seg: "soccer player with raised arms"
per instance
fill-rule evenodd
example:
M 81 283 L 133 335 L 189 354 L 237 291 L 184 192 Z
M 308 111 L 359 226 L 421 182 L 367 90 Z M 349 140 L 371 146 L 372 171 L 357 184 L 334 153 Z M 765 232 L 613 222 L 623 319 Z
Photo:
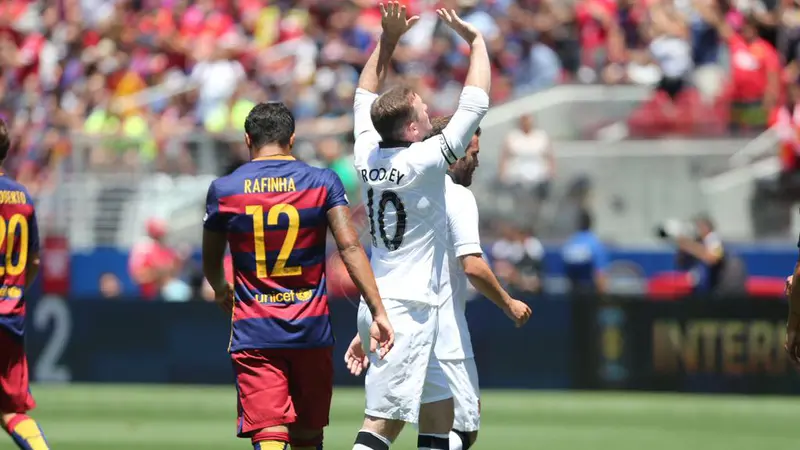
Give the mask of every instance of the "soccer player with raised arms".
M 27 361 L 24 349 L 24 326 L 26 310 L 25 293 L 30 287 L 38 273 L 40 264 L 38 227 L 32 198 L 24 186 L 0 173 L 0 252 L 3 256 L 0 263 L 0 337 L 0 411 L 4 427 L 18 448 L 25 450 L 45 450 L 49 448 L 41 429 L 35 421 L 25 414 L 36 406 L 30 391 Z M 5 160 L 10 148 L 10 139 L 6 123 L 0 119 L 0 163 Z
M 386 450 L 404 422 L 419 423 L 418 449 L 449 450 L 449 434 L 453 421 L 453 399 L 446 379 L 433 352 L 439 311 L 439 290 L 446 248 L 445 174 L 449 166 L 464 155 L 472 137 L 489 108 L 490 66 L 485 42 L 476 28 L 460 19 L 454 11 L 438 10 L 438 16 L 471 46 L 470 65 L 457 110 L 447 126 L 436 136 L 426 139 L 432 128 L 426 106 L 415 92 L 401 85 L 377 95 L 388 71 L 392 54 L 400 38 L 419 18 L 406 18 L 406 8 L 395 1 L 381 6 L 383 32 L 379 42 L 361 74 L 354 102 L 354 164 L 362 184 L 372 241 L 371 263 L 387 312 L 396 332 L 395 348 L 383 361 L 372 352 L 365 382 L 366 403 L 364 424 L 355 441 L 354 450 Z M 359 333 L 365 343 L 372 319 L 365 301 L 359 307 Z
M 480 128 L 478 128 L 464 156 L 450 166 L 445 181 L 445 193 L 448 239 L 447 263 L 443 267 L 444 271 L 439 292 L 441 303 L 439 308 L 438 325 L 434 353 L 448 381 L 454 402 L 454 422 L 449 437 L 449 450 L 467 450 L 475 443 L 480 425 L 480 401 L 478 375 L 465 313 L 468 281 L 482 294 L 493 302 L 518 326 L 524 325 L 530 317 L 531 310 L 524 302 L 514 299 L 504 290 L 487 263 L 483 258 L 480 243 L 478 210 L 474 195 L 466 188 L 471 185 L 473 174 L 478 166 Z M 353 340 L 345 356 L 345 362 L 353 375 L 359 375 L 369 363 L 358 334 Z M 439 134 L 449 122 L 450 116 L 433 118 L 431 134 Z M 398 436 L 388 436 L 393 440 Z
M 208 189 L 203 239 L 203 269 L 220 305 L 231 314 L 231 335 L 229 347 L 235 374 L 238 399 L 238 436 L 250 439 L 255 450 L 285 450 L 290 443 L 293 450 L 322 450 L 323 427 L 328 425 L 333 383 L 332 347 L 334 343 L 328 308 L 325 277 L 326 239 L 328 228 L 332 232 L 345 266 L 375 318 L 369 330 L 370 348 L 382 357 L 391 349 L 394 337 L 367 257 L 352 224 L 345 190 L 338 176 L 332 170 L 315 168 L 294 159 L 291 152 L 295 137 L 295 121 L 289 109 L 281 103 L 261 103 L 254 107 L 245 120 L 245 142 L 250 150 L 251 159 L 231 174 L 215 180 Z M 230 247 L 233 264 L 234 286 L 225 281 L 223 262 L 226 246 Z

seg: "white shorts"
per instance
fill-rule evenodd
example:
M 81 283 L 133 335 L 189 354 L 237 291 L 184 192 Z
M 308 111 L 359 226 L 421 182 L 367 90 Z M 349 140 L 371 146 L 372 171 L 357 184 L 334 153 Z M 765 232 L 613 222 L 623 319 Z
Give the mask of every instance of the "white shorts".
M 395 334 L 394 346 L 384 359 L 380 360 L 377 354 L 370 354 L 370 366 L 367 371 L 365 383 L 366 399 L 365 413 L 371 417 L 398 420 L 413 423 L 418 421 L 420 405 L 443 400 L 452 397 L 448 382 L 444 372 L 433 352 L 437 330 L 438 316 L 438 307 L 419 302 L 384 299 L 383 303 Z M 369 341 L 369 328 L 373 319 L 364 301 L 359 304 L 358 317 L 358 332 L 365 347 Z
M 460 431 L 469 432 L 478 431 L 480 426 L 480 399 L 478 373 L 474 357 L 460 360 L 440 360 L 439 363 L 449 383 L 449 387 L 453 394 L 455 411 L 453 428 Z

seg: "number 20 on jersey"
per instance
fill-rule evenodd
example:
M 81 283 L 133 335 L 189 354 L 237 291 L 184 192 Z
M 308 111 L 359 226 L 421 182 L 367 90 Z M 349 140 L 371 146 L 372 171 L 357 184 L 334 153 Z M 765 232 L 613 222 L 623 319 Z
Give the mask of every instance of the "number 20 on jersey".
M 19 214 L 14 214 L 6 221 L 5 217 L 0 217 L 0 247 L 5 253 L 5 259 L 4 264 L 0 264 L 0 275 L 16 276 L 23 273 L 27 264 L 28 257 L 29 225 L 26 216 Z M 17 261 L 14 263 L 14 250 L 17 238 L 19 239 L 19 248 Z

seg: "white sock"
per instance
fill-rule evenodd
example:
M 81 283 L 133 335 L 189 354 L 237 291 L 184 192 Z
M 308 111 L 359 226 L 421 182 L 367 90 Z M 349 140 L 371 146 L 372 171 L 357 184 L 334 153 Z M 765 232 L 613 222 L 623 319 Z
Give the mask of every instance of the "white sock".
M 420 434 L 418 437 L 418 450 L 449 450 L 449 434 Z
M 390 440 L 376 433 L 370 431 L 362 430 L 358 434 L 353 449 L 354 450 L 388 450 L 391 444 Z
M 464 450 L 464 444 L 461 437 L 457 432 L 451 431 L 449 435 L 449 450 Z

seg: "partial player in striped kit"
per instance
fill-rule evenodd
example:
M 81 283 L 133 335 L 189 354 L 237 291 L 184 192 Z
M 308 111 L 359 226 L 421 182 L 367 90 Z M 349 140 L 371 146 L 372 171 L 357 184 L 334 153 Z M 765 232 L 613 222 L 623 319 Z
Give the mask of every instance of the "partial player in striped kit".
M 38 273 L 40 264 L 38 229 L 33 200 L 25 187 L 0 172 L 0 262 L 0 278 L 2 282 L 0 288 L 0 411 L 4 427 L 18 448 L 25 450 L 48 450 L 48 445 L 40 426 L 26 413 L 34 408 L 36 404 L 30 391 L 28 366 L 24 346 L 24 334 L 26 309 L 25 292 L 29 289 Z M 5 159 L 10 148 L 9 134 L 5 123 L 0 118 L 0 163 Z
M 231 314 L 230 352 L 236 379 L 238 410 L 237 435 L 250 439 L 255 450 L 285 450 L 290 443 L 294 450 L 322 450 L 323 428 L 328 425 L 333 381 L 332 348 L 334 342 L 329 315 L 325 271 L 327 232 L 332 232 L 344 263 L 363 296 L 368 309 L 377 317 L 368 333 L 374 350 L 378 350 L 381 357 L 391 348 L 393 337 L 368 260 L 352 224 L 345 190 L 339 177 L 331 170 L 312 167 L 290 156 L 294 141 L 295 121 L 289 109 L 281 103 L 261 103 L 254 107 L 245 121 L 245 140 L 252 158 L 231 174 L 215 180 L 208 189 L 203 239 L 203 269 L 219 303 Z M 234 280 L 232 285 L 225 280 L 223 262 L 226 246 L 230 246 Z

